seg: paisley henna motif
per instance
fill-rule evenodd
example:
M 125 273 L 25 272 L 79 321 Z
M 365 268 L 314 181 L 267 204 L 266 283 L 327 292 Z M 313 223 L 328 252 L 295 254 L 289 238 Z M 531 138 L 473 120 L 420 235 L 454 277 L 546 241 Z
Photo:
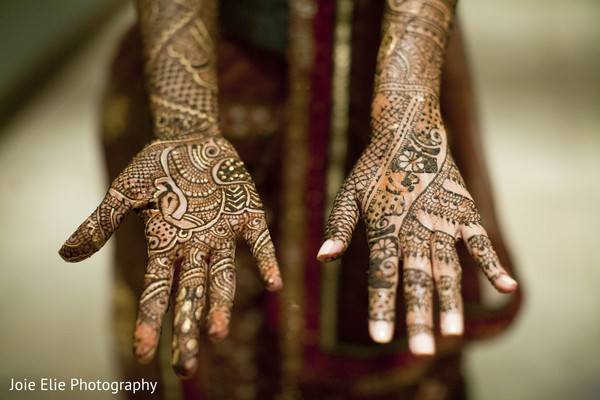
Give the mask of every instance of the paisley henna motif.
M 159 144 L 154 146 L 161 169 L 159 176 L 153 179 L 156 190 L 152 197 L 157 210 L 146 211 L 146 233 L 149 253 L 164 252 L 179 243 L 184 243 L 191 239 L 194 232 L 211 232 L 215 245 L 219 238 L 227 238 L 232 236 L 242 222 L 238 215 L 246 213 L 259 214 L 263 212 L 261 203 L 250 176 L 230 145 L 221 138 L 210 138 L 201 144 L 186 143 L 176 146 L 171 143 L 167 146 Z
M 273 244 L 267 228 L 263 207 L 253 181 L 234 148 L 220 135 L 217 120 L 216 60 L 213 41 L 216 21 L 215 0 L 138 0 L 137 4 L 144 47 L 146 78 L 157 140 L 145 147 L 113 182 L 104 200 L 97 209 L 66 242 L 59 253 L 66 261 L 81 261 L 101 248 L 129 212 L 134 209 L 144 221 L 148 252 L 148 263 L 138 310 L 134 340 L 135 353 L 141 362 L 148 362 L 154 355 L 160 334 L 163 317 L 168 307 L 174 277 L 178 268 L 178 282 L 175 297 L 172 349 L 172 362 L 177 373 L 185 377 L 193 373 L 199 348 L 198 336 L 202 319 L 207 317 L 209 337 L 214 340 L 222 340 L 227 334 L 235 288 L 234 252 L 237 238 L 245 239 L 256 261 L 268 289 L 276 290 L 282 285 Z

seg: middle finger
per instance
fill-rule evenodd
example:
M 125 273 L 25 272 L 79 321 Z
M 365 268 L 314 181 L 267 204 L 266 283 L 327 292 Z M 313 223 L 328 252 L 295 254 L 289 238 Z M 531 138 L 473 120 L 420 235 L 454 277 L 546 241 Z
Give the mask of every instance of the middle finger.
M 416 224 L 413 230 L 408 233 L 403 244 L 404 263 L 403 282 L 406 312 L 406 318 L 409 348 L 413 354 L 428 355 L 435 353 L 435 346 L 433 324 L 433 281 L 432 274 L 430 240 L 431 232 L 420 224 Z
M 173 328 L 172 351 L 172 364 L 177 374 L 183 377 L 191 376 L 196 368 L 199 345 L 198 340 L 200 323 L 205 303 L 206 274 L 207 266 L 207 253 L 197 248 L 192 248 L 182 262 L 179 279 L 179 284 L 175 302 Z

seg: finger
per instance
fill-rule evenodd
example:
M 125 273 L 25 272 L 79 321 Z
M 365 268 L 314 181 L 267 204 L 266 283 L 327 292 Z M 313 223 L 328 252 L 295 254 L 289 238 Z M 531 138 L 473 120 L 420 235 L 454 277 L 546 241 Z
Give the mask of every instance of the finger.
M 223 253 L 217 254 L 212 257 L 209 273 L 209 293 L 210 308 L 208 314 L 208 331 L 209 337 L 212 341 L 217 342 L 222 340 L 227 336 L 235 290 L 235 270 L 233 254 L 233 250 Z
M 172 260 L 163 256 L 154 255 L 149 258 L 146 273 L 144 279 L 144 287 L 139 301 L 138 310 L 134 335 L 134 352 L 139 362 L 145 364 L 151 361 L 156 351 L 160 335 L 162 322 L 165 313 L 168 307 L 173 275 L 173 267 Z
M 89 257 L 102 247 L 118 227 L 124 218 L 133 208 L 137 203 L 120 192 L 111 187 L 102 202 L 97 208 L 79 227 L 64 244 L 59 251 L 60 256 L 65 260 L 71 262 L 75 262 L 83 260 Z
M 183 261 L 181 267 L 174 311 L 172 350 L 172 364 L 176 373 L 183 378 L 192 376 L 196 369 L 199 346 L 198 340 L 201 320 L 205 304 L 207 261 L 207 254 L 199 249 L 193 249 Z
M 275 254 L 275 249 L 265 220 L 264 215 L 257 215 L 252 221 L 247 224 L 244 234 L 245 239 L 257 265 L 267 289 L 271 291 L 279 290 L 282 286 L 282 282 L 277 260 Z
M 318 252 L 317 259 L 320 261 L 332 261 L 341 255 L 349 245 L 352 235 L 360 214 L 356 196 L 356 191 L 352 179 L 348 178 L 339 190 L 336 196 L 332 210 L 325 228 L 325 241 Z
M 495 287 L 499 291 L 505 293 L 511 293 L 517 288 L 517 282 L 511 278 L 505 269 L 501 265 L 497 255 L 493 248 L 490 240 L 483 229 L 479 228 L 480 232 L 467 237 L 464 241 L 470 254 L 479 266 L 488 279 Z
M 392 340 L 394 332 L 396 293 L 399 278 L 398 273 L 398 255 L 399 250 L 397 237 L 392 236 L 386 236 L 371 240 L 369 243 L 370 251 L 370 262 L 368 282 L 369 304 L 369 330 L 371 338 L 376 342 L 381 343 L 387 343 Z
M 413 354 L 422 355 L 431 355 L 435 353 L 435 346 L 433 326 L 433 286 L 432 269 L 430 257 L 431 251 L 430 246 L 431 232 L 421 225 L 416 223 L 412 231 L 407 233 L 403 245 L 404 262 L 403 283 L 406 313 L 407 330 L 410 350 Z
M 432 263 L 434 279 L 439 299 L 440 309 L 440 323 L 442 335 L 462 335 L 464 331 L 463 304 L 461 293 L 461 270 L 458 255 L 455 246 L 455 238 L 447 233 L 440 231 L 434 231 L 432 241 Z

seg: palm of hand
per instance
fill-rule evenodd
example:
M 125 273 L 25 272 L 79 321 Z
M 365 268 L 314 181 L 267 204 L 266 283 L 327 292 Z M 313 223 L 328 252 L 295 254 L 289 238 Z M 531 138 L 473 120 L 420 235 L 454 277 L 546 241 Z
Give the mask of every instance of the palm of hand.
M 79 261 L 90 256 L 105 243 L 124 217 L 134 208 L 143 219 L 148 248 L 148 264 L 136 322 L 136 354 L 143 362 L 152 359 L 157 344 L 163 317 L 168 305 L 175 267 L 179 267 L 179 277 L 175 308 L 173 351 L 173 363 L 180 374 L 185 375 L 194 370 L 198 349 L 197 335 L 207 296 L 210 304 L 208 312 L 209 333 L 214 340 L 222 339 L 227 333 L 235 286 L 234 250 L 237 237 L 245 237 L 268 288 L 275 291 L 281 284 L 274 249 L 266 224 L 262 205 L 252 180 L 232 146 L 220 136 L 209 138 L 156 142 L 143 149 L 113 183 L 101 205 L 66 242 L 59 253 L 68 261 Z

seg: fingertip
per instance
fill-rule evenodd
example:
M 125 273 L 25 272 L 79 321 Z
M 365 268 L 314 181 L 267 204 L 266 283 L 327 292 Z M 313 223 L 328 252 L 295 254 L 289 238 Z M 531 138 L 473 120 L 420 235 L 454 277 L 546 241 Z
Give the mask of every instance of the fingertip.
M 494 282 L 494 286 L 502 293 L 511 293 L 515 291 L 518 286 L 518 282 L 509 276 L 505 274 L 501 274 Z
M 175 372 L 181 379 L 186 380 L 191 378 L 195 373 L 197 369 L 197 361 L 196 357 L 192 357 L 182 362 L 178 360 L 173 360 L 173 368 Z
M 106 240 L 99 232 L 100 230 L 96 221 L 92 217 L 88 217 L 77 229 L 63 244 L 58 253 L 66 262 L 77 262 L 88 258 L 102 248 Z
M 317 260 L 324 262 L 331 261 L 341 255 L 345 248 L 345 245 L 343 241 L 336 239 L 327 239 L 322 245 L 318 252 L 317 256 Z
M 283 285 L 282 279 L 278 276 L 274 276 L 267 279 L 267 287 L 266 285 L 267 290 L 272 292 L 277 291 L 281 289 Z
M 139 363 L 145 365 L 149 363 L 154 357 L 158 343 L 158 334 L 154 328 L 147 324 L 141 323 L 136 328 L 134 332 L 134 353 Z
M 335 243 L 332 239 L 327 239 L 322 245 L 318 252 L 317 258 L 319 258 L 328 255 L 331 251 Z
M 373 341 L 383 344 L 391 342 L 393 338 L 394 332 L 394 327 L 393 323 L 387 321 L 379 320 L 369 320 L 369 332 L 371 337 Z
M 263 275 L 263 279 L 267 290 L 272 292 L 280 290 L 282 286 L 282 281 L 279 268 L 276 264 L 266 269 Z
M 442 314 L 440 319 L 441 325 L 441 331 L 444 336 L 459 336 L 463 335 L 464 331 L 464 318 L 462 313 L 456 312 L 446 312 Z
M 198 363 L 197 358 L 199 350 L 199 341 L 194 337 L 179 337 L 175 332 L 172 341 L 172 357 L 171 362 L 174 372 L 182 379 L 190 379 L 196 372 Z
M 214 313 L 210 319 L 208 333 L 209 339 L 214 343 L 220 342 L 225 339 L 229 332 L 229 313 L 224 310 L 221 310 Z
M 65 261 L 69 262 L 73 259 L 72 258 L 70 255 L 67 247 L 66 244 L 62 244 L 64 245 L 59 249 L 58 253 L 61 258 Z
M 75 247 L 64 244 L 61 248 L 58 253 L 63 260 L 67 262 L 78 262 L 86 259 L 90 257 L 95 251 L 91 251 L 81 248 L 81 246 Z
M 208 331 L 209 339 L 214 343 L 218 343 L 224 340 L 227 336 L 229 331 L 228 332 L 228 327 L 222 327 L 215 324 L 211 325 Z
M 431 356 L 435 354 L 435 341 L 433 335 L 428 333 L 419 333 L 409 338 L 409 348 L 411 352 L 415 355 L 420 356 Z

